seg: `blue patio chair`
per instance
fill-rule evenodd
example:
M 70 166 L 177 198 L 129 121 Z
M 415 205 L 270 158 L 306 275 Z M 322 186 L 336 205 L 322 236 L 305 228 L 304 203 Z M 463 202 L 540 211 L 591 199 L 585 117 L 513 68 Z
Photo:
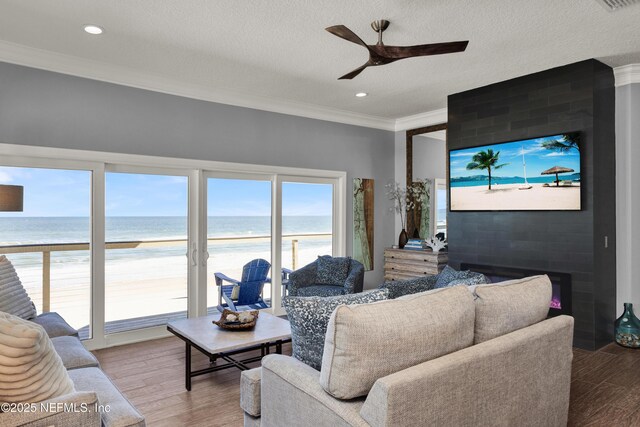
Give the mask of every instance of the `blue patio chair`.
M 221 311 L 225 308 L 229 308 L 230 310 L 237 311 L 237 307 L 248 307 L 251 309 L 256 309 L 269 308 L 262 298 L 262 292 L 264 283 L 269 282 L 268 274 L 271 266 L 269 262 L 263 259 L 255 259 L 244 265 L 241 280 L 230 278 L 224 274 L 219 272 L 214 273 L 215 280 L 218 287 L 219 301 L 218 309 Z M 237 295 L 233 295 L 235 287 L 238 287 Z M 229 285 L 224 285 L 224 281 L 230 283 Z

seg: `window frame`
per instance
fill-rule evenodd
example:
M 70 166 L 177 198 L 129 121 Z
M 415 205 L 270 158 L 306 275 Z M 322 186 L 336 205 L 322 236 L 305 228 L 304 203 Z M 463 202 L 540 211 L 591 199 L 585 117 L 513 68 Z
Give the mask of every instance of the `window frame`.
M 189 262 L 188 283 L 188 317 L 207 315 L 206 285 L 207 238 L 206 219 L 207 178 L 214 177 L 237 179 L 268 178 L 272 184 L 272 240 L 272 271 L 281 271 L 282 215 L 282 182 L 291 182 L 333 184 L 333 255 L 346 256 L 347 221 L 347 173 L 343 171 L 262 165 L 143 155 L 0 143 L 0 166 L 84 170 L 92 172 L 91 209 L 91 316 L 92 338 L 82 342 L 91 350 L 169 336 L 169 332 L 162 326 L 106 335 L 104 331 L 105 321 L 105 177 L 107 172 L 139 173 L 188 176 L 188 248 L 196 250 L 192 255 L 196 262 Z M 281 304 L 281 275 L 273 275 L 272 288 L 272 314 L 284 314 Z

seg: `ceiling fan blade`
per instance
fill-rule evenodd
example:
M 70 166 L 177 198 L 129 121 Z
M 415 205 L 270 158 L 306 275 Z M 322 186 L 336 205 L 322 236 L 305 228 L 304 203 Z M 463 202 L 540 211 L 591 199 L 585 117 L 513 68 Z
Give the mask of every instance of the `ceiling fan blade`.
M 352 79 L 358 75 L 366 68 L 371 64 L 368 62 L 363 65 L 352 71 L 340 77 L 339 76 L 339 80 L 344 79 Z
M 413 57 L 444 54 L 460 52 L 465 50 L 469 42 L 467 41 L 458 41 L 454 42 L 449 42 L 410 46 L 390 46 L 386 45 L 378 46 L 372 46 L 372 49 L 380 56 L 396 60 Z
M 352 31 L 344 25 L 337 25 L 329 27 L 324 29 L 334 35 L 351 42 L 363 46 L 369 50 L 369 46 Z

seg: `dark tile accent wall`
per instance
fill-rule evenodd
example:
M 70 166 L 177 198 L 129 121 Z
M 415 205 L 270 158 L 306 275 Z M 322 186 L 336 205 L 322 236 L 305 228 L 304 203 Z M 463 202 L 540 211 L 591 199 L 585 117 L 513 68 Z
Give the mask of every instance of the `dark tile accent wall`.
M 611 68 L 595 60 L 588 60 L 452 95 L 448 99 L 448 150 L 575 131 L 581 131 L 582 187 L 582 211 L 567 212 L 448 212 L 449 263 L 456 268 L 463 262 L 571 273 L 572 277 L 572 297 L 575 322 L 574 345 L 588 349 L 597 348 L 612 340 L 615 315 L 615 141 L 614 81 Z M 606 235 L 609 247 L 605 248 Z

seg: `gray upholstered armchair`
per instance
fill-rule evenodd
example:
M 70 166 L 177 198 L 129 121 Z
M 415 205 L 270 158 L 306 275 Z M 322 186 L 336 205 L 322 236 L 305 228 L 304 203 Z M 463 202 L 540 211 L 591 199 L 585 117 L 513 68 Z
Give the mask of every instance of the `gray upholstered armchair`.
M 289 296 L 332 296 L 362 292 L 363 288 L 364 274 L 364 266 L 359 262 L 350 258 L 322 256 L 315 261 L 289 274 L 288 293 Z

